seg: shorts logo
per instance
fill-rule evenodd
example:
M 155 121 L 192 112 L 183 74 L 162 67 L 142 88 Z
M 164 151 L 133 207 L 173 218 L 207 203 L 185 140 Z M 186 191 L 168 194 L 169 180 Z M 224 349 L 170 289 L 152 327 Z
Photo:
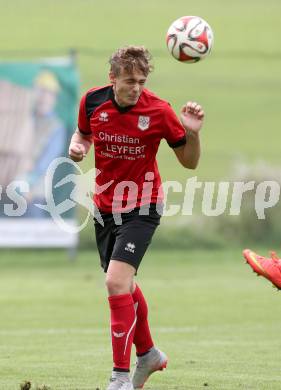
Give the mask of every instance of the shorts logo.
M 122 338 L 125 334 L 125 332 L 118 333 L 113 331 L 113 336 L 117 338 Z
M 127 251 L 133 253 L 135 252 L 135 247 L 136 247 L 134 243 L 129 242 L 126 244 L 125 251 Z
M 138 128 L 143 131 L 148 129 L 150 125 L 150 117 L 146 116 L 139 116 L 138 124 Z
M 106 122 L 108 122 L 109 118 L 108 120 L 108 116 L 109 116 L 107 112 L 101 112 L 99 116 L 99 121 Z

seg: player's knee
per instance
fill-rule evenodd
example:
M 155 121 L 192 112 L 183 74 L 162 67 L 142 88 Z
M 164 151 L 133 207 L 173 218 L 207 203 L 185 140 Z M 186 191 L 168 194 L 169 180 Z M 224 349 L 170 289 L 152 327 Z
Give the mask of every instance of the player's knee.
M 113 276 L 107 275 L 105 282 L 109 295 L 116 295 L 130 293 L 130 289 L 131 283 L 126 282 L 125 280 L 114 278 Z

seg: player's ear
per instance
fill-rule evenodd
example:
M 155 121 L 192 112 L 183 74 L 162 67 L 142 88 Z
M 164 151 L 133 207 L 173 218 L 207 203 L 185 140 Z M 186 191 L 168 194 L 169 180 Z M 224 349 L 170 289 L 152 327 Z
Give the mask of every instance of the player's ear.
M 113 72 L 111 70 L 109 73 L 109 79 L 112 84 L 114 84 L 116 80 L 116 78 Z

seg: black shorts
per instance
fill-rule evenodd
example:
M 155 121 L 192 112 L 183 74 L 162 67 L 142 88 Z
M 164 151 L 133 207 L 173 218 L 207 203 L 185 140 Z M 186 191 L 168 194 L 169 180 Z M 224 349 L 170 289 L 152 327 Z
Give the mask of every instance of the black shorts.
M 132 265 L 137 270 L 144 255 L 151 241 L 153 235 L 157 227 L 160 223 L 161 213 L 159 209 L 159 205 L 151 204 L 149 208 L 148 215 L 140 215 L 140 209 L 136 208 L 129 212 L 120 214 L 122 222 L 116 220 L 116 217 L 111 214 L 101 213 L 104 225 L 103 226 L 94 218 L 95 226 L 96 241 L 100 257 L 101 266 L 106 273 L 111 259 L 122 261 Z

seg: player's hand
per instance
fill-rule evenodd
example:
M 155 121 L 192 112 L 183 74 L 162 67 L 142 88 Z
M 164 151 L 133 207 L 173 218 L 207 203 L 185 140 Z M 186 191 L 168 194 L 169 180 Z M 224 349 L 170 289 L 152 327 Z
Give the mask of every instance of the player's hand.
M 182 107 L 180 114 L 180 120 L 185 129 L 190 132 L 198 134 L 203 124 L 204 116 L 204 112 L 201 106 L 195 102 L 188 102 L 187 104 Z
M 84 145 L 83 144 L 75 143 L 71 143 L 69 149 L 69 155 L 72 160 L 76 162 L 79 162 L 83 160 L 83 159 L 86 155 L 86 149 Z

